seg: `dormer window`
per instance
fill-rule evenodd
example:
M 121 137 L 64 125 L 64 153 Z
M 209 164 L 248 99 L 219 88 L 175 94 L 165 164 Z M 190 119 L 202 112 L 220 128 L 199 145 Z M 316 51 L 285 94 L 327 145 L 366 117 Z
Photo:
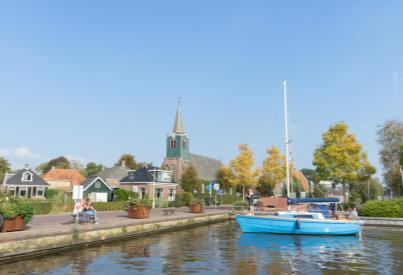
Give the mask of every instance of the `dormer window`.
M 176 149 L 177 145 L 177 143 L 176 139 L 171 139 L 170 144 L 171 149 Z
M 31 172 L 25 172 L 22 177 L 22 181 L 31 181 L 33 180 L 33 176 Z

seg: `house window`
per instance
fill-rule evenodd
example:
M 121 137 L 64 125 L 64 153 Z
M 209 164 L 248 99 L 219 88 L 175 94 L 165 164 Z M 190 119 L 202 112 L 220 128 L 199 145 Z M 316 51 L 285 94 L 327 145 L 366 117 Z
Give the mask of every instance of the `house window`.
M 32 192 L 32 196 L 36 196 L 37 194 L 37 187 L 33 187 Z
M 173 201 L 175 198 L 175 189 L 169 189 L 169 195 L 168 199 L 169 201 Z
M 15 196 L 15 187 L 8 187 L 8 193 L 13 196 Z
M 146 198 L 146 190 L 143 186 L 141 189 L 140 187 L 140 193 L 139 191 L 140 195 L 140 199 L 142 199 Z
M 22 177 L 22 181 L 32 181 L 32 173 L 28 172 L 25 172 Z
M 171 149 L 176 149 L 177 145 L 177 143 L 176 139 L 171 139 L 170 144 Z
M 42 188 L 38 188 L 37 191 L 37 196 L 43 196 L 43 189 Z
M 155 196 L 158 200 L 158 198 L 162 198 L 163 190 L 162 188 L 156 188 L 155 192 L 156 192 Z
M 101 184 L 98 180 L 96 183 L 95 181 L 95 188 L 97 188 L 97 189 L 101 188 Z
M 19 191 L 19 196 L 22 197 L 26 197 L 27 193 L 27 188 L 25 187 L 21 187 Z

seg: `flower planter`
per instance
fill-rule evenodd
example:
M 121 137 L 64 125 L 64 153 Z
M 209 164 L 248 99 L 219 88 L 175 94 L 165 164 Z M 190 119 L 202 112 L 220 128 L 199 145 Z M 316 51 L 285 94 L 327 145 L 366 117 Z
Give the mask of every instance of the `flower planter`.
M 150 208 L 146 206 L 142 206 L 130 205 L 128 207 L 128 216 L 129 218 L 140 219 L 144 219 L 149 218 L 150 214 Z
M 4 219 L 1 232 L 2 232 L 18 231 L 25 230 L 25 225 L 22 217 L 20 216 L 18 216 L 12 219 Z
M 189 208 L 191 213 L 203 213 L 204 211 L 204 205 L 200 203 L 191 203 L 190 205 L 189 203 Z

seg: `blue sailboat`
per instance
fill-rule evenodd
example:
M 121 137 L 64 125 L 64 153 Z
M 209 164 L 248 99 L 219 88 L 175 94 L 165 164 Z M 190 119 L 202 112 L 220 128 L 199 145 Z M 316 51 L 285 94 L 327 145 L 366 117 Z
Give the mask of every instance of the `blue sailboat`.
M 239 224 L 243 232 L 252 233 L 268 233 L 289 234 L 312 235 L 352 235 L 360 233 L 360 222 L 356 220 L 339 220 L 335 212 L 338 198 L 290 199 L 290 181 L 289 158 L 289 145 L 290 141 L 288 137 L 287 97 L 287 82 L 284 80 L 284 103 L 285 125 L 285 138 L 286 160 L 286 181 L 288 204 L 294 204 L 311 203 L 311 209 L 303 212 L 295 211 L 280 211 L 272 215 L 254 215 L 250 213 L 246 215 L 236 215 L 236 220 Z M 332 208 L 334 213 L 330 213 L 329 208 Z M 332 202 L 333 206 L 329 207 Z

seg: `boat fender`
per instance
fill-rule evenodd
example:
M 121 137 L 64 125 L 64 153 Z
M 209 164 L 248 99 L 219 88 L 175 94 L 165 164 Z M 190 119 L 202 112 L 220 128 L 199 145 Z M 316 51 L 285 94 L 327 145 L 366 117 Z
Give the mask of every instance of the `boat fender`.
M 297 229 L 300 230 L 301 228 L 301 221 L 298 219 L 297 219 L 295 224 Z

